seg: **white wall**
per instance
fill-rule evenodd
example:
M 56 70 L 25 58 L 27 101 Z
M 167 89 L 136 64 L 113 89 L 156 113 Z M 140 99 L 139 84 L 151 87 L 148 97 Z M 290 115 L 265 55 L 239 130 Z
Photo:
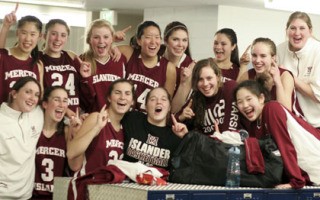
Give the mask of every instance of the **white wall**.
M 190 41 L 192 57 L 197 60 L 211 56 L 213 56 L 212 49 L 214 33 L 219 29 L 228 27 L 233 29 L 236 31 L 238 39 L 238 44 L 240 56 L 249 44 L 257 37 L 268 37 L 278 44 L 286 39 L 285 32 L 285 28 L 287 20 L 291 12 L 284 12 L 272 10 L 246 8 L 242 7 L 222 6 L 207 6 L 203 7 L 194 7 L 190 8 L 186 7 L 170 8 L 155 8 L 145 9 L 144 14 L 144 20 L 153 20 L 159 24 L 162 30 L 170 22 L 176 20 L 180 21 L 186 24 L 190 33 Z M 320 38 L 320 26 L 316 23 L 320 21 L 320 15 L 310 15 L 313 25 L 314 35 L 318 38 Z
M 212 50 L 212 46 L 213 34 L 216 30 L 217 25 L 217 21 L 218 6 L 208 6 L 204 7 L 185 7 L 157 8 L 145 9 L 144 14 L 144 20 L 153 20 L 160 25 L 162 32 L 167 24 L 173 21 L 179 21 L 183 23 L 188 27 L 190 40 L 190 47 L 191 53 L 193 58 L 197 60 L 201 58 L 212 57 L 213 55 Z
M 286 40 L 286 32 L 285 30 L 287 21 L 291 13 L 292 12 L 288 12 L 262 9 L 254 9 L 238 7 L 226 6 L 219 6 L 218 21 L 218 29 L 222 28 L 227 27 L 234 29 L 237 33 L 240 56 L 246 48 L 255 38 L 260 37 L 267 37 L 273 40 L 277 44 L 278 44 Z M 319 38 L 320 34 L 320 26 L 316 23 L 320 21 L 320 15 L 313 15 L 309 14 L 310 17 L 313 23 L 313 27 L 314 35 Z

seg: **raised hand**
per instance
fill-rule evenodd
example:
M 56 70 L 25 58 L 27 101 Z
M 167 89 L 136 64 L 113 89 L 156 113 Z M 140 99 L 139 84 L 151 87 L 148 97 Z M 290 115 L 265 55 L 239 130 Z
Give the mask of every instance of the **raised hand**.
M 182 114 L 179 116 L 179 120 L 182 121 L 187 120 L 185 119 L 190 119 L 195 116 L 194 111 L 193 113 L 192 106 L 193 101 L 191 98 L 188 104 L 183 110 Z
M 216 118 L 214 123 L 215 131 L 215 132 L 220 133 L 221 133 L 219 129 L 219 122 Z
M 280 82 L 281 82 L 280 71 L 278 65 L 275 60 L 272 60 L 271 66 L 269 70 L 269 72 L 271 75 L 273 79 L 274 83 L 276 83 L 276 84 Z
M 244 65 L 247 66 L 249 64 L 250 60 L 250 51 L 251 45 L 249 45 L 246 49 L 245 51 L 240 58 L 240 65 Z
M 171 113 L 172 123 L 173 121 L 172 130 L 179 138 L 183 138 L 188 132 L 188 130 L 185 124 L 177 122 L 177 121 L 174 115 L 172 114 Z
M 131 26 L 129 26 L 127 27 L 122 30 L 115 32 L 114 36 L 114 40 L 115 42 L 119 42 L 124 41 L 126 36 L 126 32 L 131 29 Z
M 87 78 L 91 76 L 92 71 L 91 68 L 91 64 L 88 62 L 82 61 L 78 56 L 77 58 L 80 64 L 80 73 L 83 78 Z
M 189 81 L 191 82 L 192 76 L 192 72 L 195 65 L 195 62 L 193 62 L 187 67 L 181 68 L 180 79 L 180 83 L 183 83 Z
M 16 3 L 15 9 L 11 12 L 10 13 L 5 15 L 3 22 L 3 26 L 8 27 L 9 27 L 16 23 L 17 20 L 16 13 L 19 7 L 19 3 Z
M 98 115 L 97 116 L 97 122 L 96 122 L 98 127 L 99 127 L 100 130 L 105 126 L 108 120 L 108 113 L 106 107 L 106 103 L 101 109 Z M 99 134 L 99 131 L 96 133 Z
M 69 126 L 69 130 L 71 138 L 71 139 L 74 138 L 75 135 L 80 128 L 82 124 L 82 121 L 79 114 L 79 108 L 77 108 L 76 111 L 75 115 L 71 116 L 70 119 Z

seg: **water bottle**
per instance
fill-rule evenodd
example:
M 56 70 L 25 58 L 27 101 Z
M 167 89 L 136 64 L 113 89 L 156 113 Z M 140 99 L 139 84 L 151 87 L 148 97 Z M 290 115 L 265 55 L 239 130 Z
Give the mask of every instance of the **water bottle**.
M 236 146 L 232 146 L 228 151 L 229 157 L 227 170 L 226 183 L 226 187 L 239 187 L 240 185 L 240 149 Z

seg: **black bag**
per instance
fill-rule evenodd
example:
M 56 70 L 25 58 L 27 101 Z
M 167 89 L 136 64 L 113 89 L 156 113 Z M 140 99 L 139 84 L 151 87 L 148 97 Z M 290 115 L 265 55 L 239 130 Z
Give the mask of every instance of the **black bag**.
M 177 183 L 225 186 L 227 166 L 228 166 L 228 150 L 232 145 L 215 140 L 199 132 L 191 131 L 185 136 L 172 157 L 172 166 L 170 170 L 169 181 Z M 273 187 L 281 182 L 283 171 L 283 165 L 281 156 L 277 156 L 271 152 L 274 150 L 275 144 L 272 139 L 269 137 L 258 142 L 264 158 L 265 164 L 265 174 L 249 174 L 246 169 L 245 150 L 244 145 L 239 146 L 240 150 L 240 165 L 241 171 L 240 186 L 251 187 Z

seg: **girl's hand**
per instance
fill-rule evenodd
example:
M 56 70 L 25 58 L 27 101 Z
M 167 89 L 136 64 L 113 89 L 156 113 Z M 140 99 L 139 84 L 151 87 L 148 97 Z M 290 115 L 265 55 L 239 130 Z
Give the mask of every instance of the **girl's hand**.
M 104 105 L 101 109 L 97 117 L 97 121 L 96 123 L 100 130 L 105 126 L 108 120 L 108 113 L 106 107 L 106 105 Z M 99 132 L 96 133 L 99 134 Z
M 80 73 L 82 77 L 82 78 L 86 78 L 90 77 L 92 72 L 91 68 L 91 64 L 88 62 L 82 61 L 78 56 L 77 58 L 80 64 Z
M 173 114 L 171 114 L 172 121 L 173 123 L 172 127 L 172 131 L 180 138 L 183 138 L 188 132 L 188 130 L 185 124 L 177 122 L 177 120 L 175 118 Z
M 126 32 L 131 29 L 131 26 L 129 26 L 127 27 L 122 30 L 115 32 L 113 39 L 114 39 L 114 42 L 120 42 L 125 40 L 126 38 Z
M 278 85 L 276 84 L 281 82 L 281 80 L 280 71 L 277 63 L 273 60 L 272 61 L 271 66 L 269 70 L 269 74 L 270 73 L 275 84 Z
M 76 133 L 78 132 L 81 127 L 82 123 L 82 121 L 79 114 L 79 108 L 77 108 L 76 111 L 75 115 L 71 116 L 70 119 L 69 126 L 69 130 L 71 138 L 72 139 L 74 138 Z
M 192 104 L 193 100 L 191 98 L 188 104 L 183 110 L 182 114 L 179 116 L 179 120 L 181 121 L 185 121 L 184 120 L 193 118 L 195 115 L 192 109 Z
M 9 28 L 17 22 L 16 12 L 17 12 L 19 5 L 19 3 L 16 3 L 16 5 L 15 9 L 11 12 L 9 14 L 5 15 L 3 22 L 3 26 Z
M 249 64 L 250 60 L 250 55 L 249 51 L 250 51 L 251 46 L 250 44 L 240 58 L 240 65 L 244 65 L 247 66 Z
M 189 82 L 191 83 L 192 76 L 192 72 L 195 65 L 195 62 L 193 62 L 187 67 L 181 68 L 180 79 L 180 83 Z

